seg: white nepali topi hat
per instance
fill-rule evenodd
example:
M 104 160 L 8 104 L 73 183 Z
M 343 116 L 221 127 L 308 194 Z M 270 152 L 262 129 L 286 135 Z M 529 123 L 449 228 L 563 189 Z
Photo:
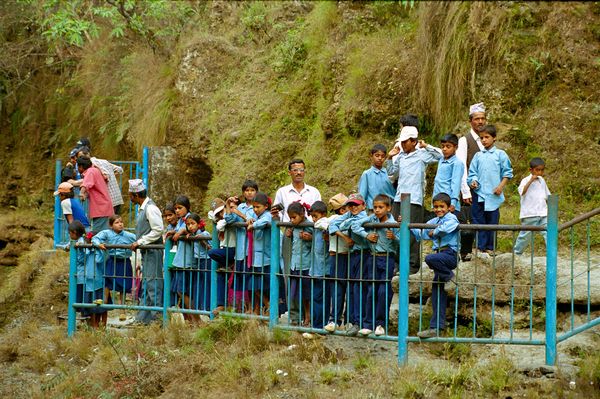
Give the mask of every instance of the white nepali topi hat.
M 138 193 L 147 189 L 142 179 L 130 179 L 129 182 L 129 192 L 132 193 Z
M 417 138 L 418 136 L 418 131 L 416 127 L 410 126 L 404 126 L 401 130 L 397 142 L 402 142 L 407 140 L 411 138 Z
M 487 111 L 483 102 L 480 103 L 477 103 L 470 106 L 469 115 L 470 116 L 476 113 L 484 113 Z

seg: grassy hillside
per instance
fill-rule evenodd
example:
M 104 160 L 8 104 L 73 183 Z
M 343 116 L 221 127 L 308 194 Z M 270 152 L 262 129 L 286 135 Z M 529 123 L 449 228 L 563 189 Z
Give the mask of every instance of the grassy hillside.
M 65 156 L 77 136 L 91 136 L 96 154 L 109 159 L 139 157 L 142 146 L 171 145 L 180 153 L 181 181 L 194 202 L 206 205 L 213 196 L 236 193 L 245 178 L 254 178 L 267 193 L 287 182 L 286 161 L 297 156 L 307 160 L 307 181 L 320 189 L 324 197 L 354 189 L 361 171 L 368 166 L 368 150 L 375 142 L 392 143 L 398 132 L 399 116 L 409 112 L 419 115 L 423 139 L 435 144 L 439 135 L 448 131 L 466 132 L 468 104 L 484 100 L 489 110 L 489 120 L 500 127 L 499 146 L 507 150 L 513 161 L 515 179 L 509 186 L 502 221 L 512 223 L 518 220 L 517 182 L 527 173 L 527 160 L 534 155 L 546 158 L 549 188 L 560 195 L 563 219 L 600 205 L 600 176 L 596 160 L 600 138 L 599 71 L 600 7 L 595 3 L 476 3 L 338 2 L 223 2 L 191 3 L 182 18 L 169 19 L 176 33 L 157 43 L 134 31 L 110 38 L 111 22 L 96 16 L 98 36 L 88 35 L 80 45 L 57 45 L 42 38 L 43 25 L 35 26 L 35 8 L 9 2 L 3 5 L 2 43 L 5 56 L 25 60 L 10 69 L 4 61 L 0 144 L 6 149 L 0 163 L 4 175 L 2 204 L 49 207 L 53 180 L 53 158 Z M 14 83 L 27 72 L 31 73 L 22 85 Z

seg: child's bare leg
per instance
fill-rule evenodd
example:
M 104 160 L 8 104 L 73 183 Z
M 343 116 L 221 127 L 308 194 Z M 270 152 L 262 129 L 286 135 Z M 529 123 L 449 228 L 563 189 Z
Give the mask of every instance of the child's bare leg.
M 99 315 L 99 326 L 105 328 L 107 324 L 108 312 L 104 312 Z
M 310 326 L 310 301 L 308 300 L 303 300 L 303 309 L 304 313 L 303 318 L 303 324 L 306 326 Z
M 263 296 L 263 303 L 262 301 L 264 312 L 263 310 L 263 315 L 265 316 L 269 316 L 270 312 L 269 313 L 270 308 L 269 295 L 268 293 L 264 293 Z
M 259 291 L 255 291 L 254 294 L 254 314 L 256 315 L 260 315 L 261 311 L 261 307 L 262 301 L 261 303 L 262 296 Z

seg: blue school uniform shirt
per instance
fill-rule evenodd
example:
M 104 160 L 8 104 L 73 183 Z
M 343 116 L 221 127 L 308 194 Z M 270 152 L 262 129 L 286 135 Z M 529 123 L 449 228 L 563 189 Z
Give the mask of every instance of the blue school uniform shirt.
M 328 261 L 329 254 L 328 247 L 328 242 L 323 238 L 324 230 L 320 229 L 314 229 L 313 235 L 312 246 L 312 256 L 311 265 L 309 271 L 309 276 L 317 276 L 319 277 L 327 275 L 329 270 Z
M 428 164 L 434 163 L 444 156 L 433 146 L 427 144 L 426 148 L 420 148 L 408 154 L 404 152 L 400 152 L 395 160 L 387 163 L 387 171 L 389 175 L 398 177 L 398 184 L 394 200 L 396 202 L 401 202 L 401 193 L 409 193 L 411 196 L 411 204 L 423 205 L 423 184 L 425 177 L 425 171 Z
M 195 255 L 195 248 L 196 241 L 187 241 L 179 240 L 177 243 L 177 249 L 174 257 L 172 262 L 172 266 L 184 268 L 189 268 L 193 267 L 196 263 L 194 255 Z
M 460 191 L 463 174 L 465 173 L 465 167 L 462 161 L 457 158 L 455 154 L 453 156 L 447 159 L 441 159 L 438 164 L 437 172 L 434 180 L 433 197 L 440 193 L 447 193 L 451 198 L 451 205 L 455 206 L 456 211 L 460 211 Z
M 347 212 L 344 214 L 339 216 L 332 221 L 329 226 L 329 232 L 333 239 L 334 234 L 339 231 L 348 231 L 350 238 L 354 241 L 354 245 L 350 248 L 349 247 L 349 252 L 353 252 L 358 251 L 362 249 L 368 249 L 368 243 L 361 236 L 356 234 L 352 229 L 353 223 L 358 220 L 367 216 L 366 210 L 365 212 L 364 210 L 354 216 L 351 212 Z
M 476 153 L 471 162 L 468 173 L 467 182 L 470 186 L 473 181 L 477 181 L 479 186 L 475 191 L 478 197 L 478 202 L 484 202 L 484 211 L 493 211 L 499 208 L 504 201 L 504 194 L 497 195 L 493 193 L 494 189 L 498 186 L 504 177 L 511 179 L 513 175 L 512 165 L 508 156 L 504 151 L 493 146 L 489 149 L 482 150 Z
M 202 240 L 200 241 L 194 241 L 194 259 L 209 259 L 206 243 L 207 245 L 210 241 Z M 196 236 L 211 237 L 211 235 L 208 231 L 202 230 L 204 231 L 197 231 Z
M 358 190 L 365 200 L 367 209 L 373 209 L 373 200 L 377 195 L 382 194 L 388 195 L 390 198 L 394 198 L 395 194 L 394 188 L 388 176 L 388 172 L 383 168 L 378 170 L 375 166 L 371 166 L 368 170 L 365 170 L 362 174 L 358 184 Z
M 313 235 L 314 239 L 314 230 L 312 227 L 305 226 L 301 227 L 294 227 L 292 233 L 292 247 L 291 266 L 291 270 L 298 271 L 309 270 L 311 265 L 311 241 L 302 240 L 300 237 L 300 232 L 307 232 Z
M 76 274 L 77 284 L 85 284 L 85 260 L 86 258 L 85 249 L 82 248 L 76 249 L 73 244 L 70 249 L 72 251 L 76 251 L 76 266 L 77 270 Z M 83 236 L 77 240 L 76 244 L 85 244 L 85 240 Z
M 426 224 L 438 224 L 440 225 L 433 230 L 433 237 L 428 236 L 430 229 L 426 229 L 422 230 L 418 229 L 411 229 L 411 233 L 416 237 L 417 241 L 424 240 L 433 240 L 433 250 L 445 247 L 449 247 L 455 251 L 458 251 L 458 229 L 459 223 L 457 217 L 452 213 L 448 212 L 442 217 L 435 217 L 426 222 Z
M 93 237 L 91 241 L 93 245 L 97 246 L 103 243 L 113 245 L 130 245 L 136 241 L 136 236 L 132 233 L 124 230 L 118 234 L 111 229 L 107 229 L 100 232 Z M 109 257 L 128 258 L 132 255 L 132 251 L 129 249 L 115 248 L 108 249 Z
M 237 261 L 241 261 L 245 259 L 247 252 L 247 231 L 245 227 L 235 227 L 236 237 L 236 245 L 235 258 Z M 251 205 L 243 203 L 238 206 L 238 210 L 247 217 L 250 217 L 256 220 L 256 216 Z M 227 224 L 235 223 L 244 221 L 241 217 L 233 213 L 228 213 L 230 214 L 225 214 L 224 219 Z
M 378 217 L 374 215 L 367 216 L 357 220 L 353 224 L 352 231 L 363 238 L 373 253 L 398 253 L 398 246 L 399 228 L 395 227 L 375 228 L 367 228 L 363 227 L 363 223 L 381 223 Z M 378 240 L 375 244 L 367 239 L 367 235 L 375 232 L 378 236 Z M 392 214 L 388 212 L 387 219 L 384 223 L 389 224 L 394 224 L 394 218 Z M 394 233 L 394 239 L 389 239 L 386 234 L 389 229 Z
M 270 265 L 271 251 L 271 227 L 272 217 L 269 211 L 265 210 L 252 225 L 253 227 L 253 247 L 252 266 L 259 267 Z
M 84 276 L 85 292 L 93 292 L 104 287 L 104 278 L 105 260 L 101 250 L 93 248 L 84 248 L 85 258 L 85 265 Z

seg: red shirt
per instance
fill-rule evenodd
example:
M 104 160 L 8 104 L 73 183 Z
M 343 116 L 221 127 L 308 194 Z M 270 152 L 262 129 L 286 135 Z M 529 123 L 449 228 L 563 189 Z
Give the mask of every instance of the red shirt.
M 114 213 L 112 202 L 109 195 L 107 185 L 100 170 L 94 167 L 91 167 L 83 172 L 83 181 L 82 186 L 85 187 L 88 193 L 89 203 L 89 215 L 91 218 L 106 217 L 111 217 Z

